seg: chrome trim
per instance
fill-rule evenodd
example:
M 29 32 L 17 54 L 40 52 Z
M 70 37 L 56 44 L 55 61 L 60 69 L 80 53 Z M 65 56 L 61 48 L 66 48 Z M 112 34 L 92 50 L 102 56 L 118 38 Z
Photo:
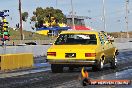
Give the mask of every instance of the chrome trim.
M 71 62 L 75 63 L 73 62 L 78 63 L 78 62 L 81 63 L 95 63 L 97 61 L 93 60 L 92 61 L 82 60 L 52 60 L 48 59 L 48 62 L 57 62 L 66 63 L 70 62 L 73 63 Z

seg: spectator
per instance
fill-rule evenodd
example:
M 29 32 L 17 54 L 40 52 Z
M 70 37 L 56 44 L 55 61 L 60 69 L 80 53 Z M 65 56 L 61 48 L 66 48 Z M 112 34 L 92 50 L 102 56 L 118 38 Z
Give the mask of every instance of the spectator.
M 13 46 L 15 46 L 14 42 L 13 41 Z

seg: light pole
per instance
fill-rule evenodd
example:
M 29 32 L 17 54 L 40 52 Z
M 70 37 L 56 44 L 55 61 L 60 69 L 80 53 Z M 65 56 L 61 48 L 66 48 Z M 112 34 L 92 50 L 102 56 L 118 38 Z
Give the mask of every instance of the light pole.
M 73 4 L 72 0 L 71 0 L 71 4 L 72 16 L 72 22 L 73 30 L 75 30 L 75 26 L 74 19 L 74 13 Z
M 128 30 L 128 6 L 129 0 L 126 0 L 126 18 L 125 16 L 126 22 L 126 31 L 127 35 L 126 33 L 127 39 L 127 41 L 129 41 L 129 37 Z
M 22 25 L 22 18 L 21 5 L 21 0 L 19 0 L 19 9 L 20 21 L 20 28 L 21 40 L 23 40 L 23 36 Z
M 91 16 L 90 12 L 91 14 L 91 10 L 88 10 L 88 12 L 89 18 L 88 18 L 90 21 L 89 25 L 90 24 L 89 26 L 92 27 Z
M 56 10 L 58 7 L 58 0 L 56 0 Z
M 105 9 L 105 1 L 103 0 L 103 23 L 104 23 L 103 27 L 104 25 L 103 30 L 106 31 L 106 23 L 105 16 L 106 18 Z

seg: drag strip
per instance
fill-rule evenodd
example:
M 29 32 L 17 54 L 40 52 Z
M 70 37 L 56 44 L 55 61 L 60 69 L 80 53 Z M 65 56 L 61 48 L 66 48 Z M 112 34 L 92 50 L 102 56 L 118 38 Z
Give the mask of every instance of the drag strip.
M 63 73 L 53 73 L 49 70 L 51 69 L 45 71 L 35 72 L 37 73 L 32 73 L 24 75 L 12 77 L 6 78 L 1 78 L 0 81 L 0 87 L 3 88 L 3 87 L 6 88 L 46 88 L 50 87 L 49 88 L 53 87 L 60 88 L 58 87 L 63 88 L 76 87 L 76 85 L 80 85 L 78 78 L 79 78 L 80 74 L 80 72 L 81 68 L 77 69 L 76 69 L 72 72 L 71 72 L 66 68 L 65 68 Z M 114 70 L 112 69 L 110 69 L 109 65 L 104 67 L 104 70 L 103 71 L 99 71 L 95 72 L 90 69 L 92 68 L 87 68 L 87 69 L 89 73 L 90 78 L 95 79 L 101 77 L 106 76 L 110 74 L 114 74 L 118 72 L 118 74 L 128 69 L 131 69 L 132 63 L 131 65 L 132 61 L 132 54 L 131 56 L 132 51 L 126 51 L 125 49 L 124 53 L 122 50 L 117 58 L 118 60 L 118 68 Z M 41 64 L 37 64 L 35 65 L 39 65 Z M 66 85 L 66 87 L 63 86 Z M 126 74 L 121 74 L 124 75 Z M 42 63 L 41 65 L 43 65 Z M 111 77 L 110 75 L 109 77 Z

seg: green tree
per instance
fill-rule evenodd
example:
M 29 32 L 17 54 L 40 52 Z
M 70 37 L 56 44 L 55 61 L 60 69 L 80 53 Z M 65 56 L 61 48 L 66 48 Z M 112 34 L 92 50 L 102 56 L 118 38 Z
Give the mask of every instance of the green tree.
M 46 21 L 50 23 L 51 21 L 51 17 L 55 17 L 54 18 L 56 21 L 56 23 L 63 23 L 61 22 L 66 23 L 66 18 L 62 11 L 59 9 L 55 9 L 52 7 L 48 7 L 43 9 L 42 7 L 38 7 L 37 6 L 36 11 L 33 12 L 33 17 L 31 17 L 31 21 L 37 22 L 36 21 L 39 23 L 36 23 L 36 27 L 41 27 L 42 26 L 45 21 L 46 23 Z M 58 25 L 53 25 L 56 26 Z
M 32 16 L 30 20 L 34 22 L 37 21 L 36 18 L 36 16 Z
M 22 15 L 22 20 L 26 22 L 28 17 L 28 12 L 23 12 Z

